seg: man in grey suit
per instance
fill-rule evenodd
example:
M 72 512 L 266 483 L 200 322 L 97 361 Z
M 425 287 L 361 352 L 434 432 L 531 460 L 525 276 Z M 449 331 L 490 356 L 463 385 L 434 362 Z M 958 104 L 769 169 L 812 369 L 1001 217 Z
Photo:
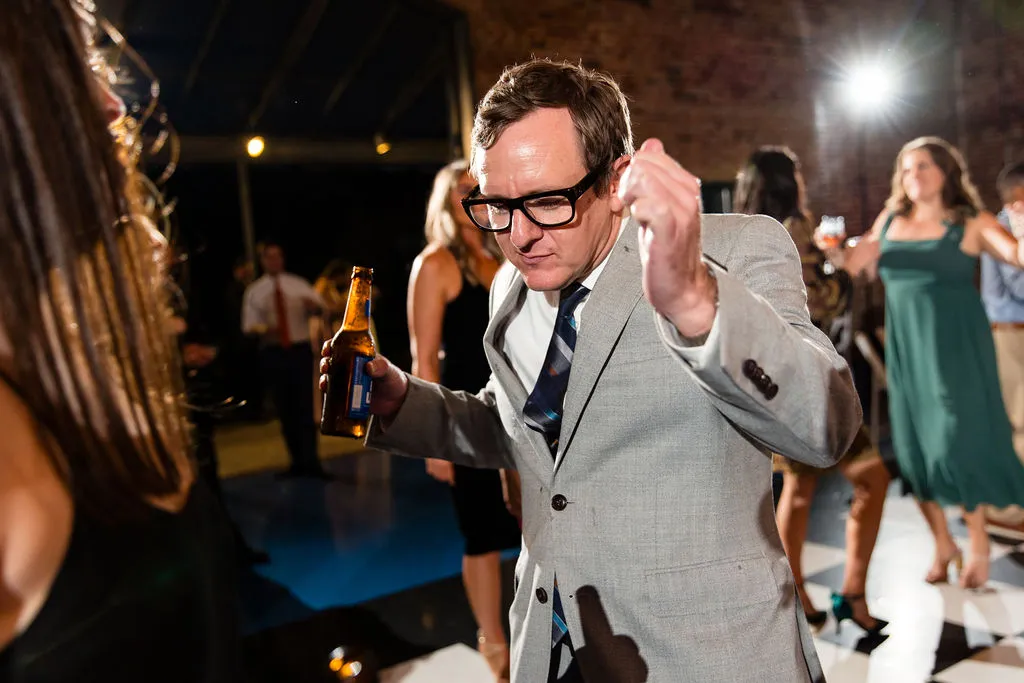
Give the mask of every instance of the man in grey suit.
M 634 151 L 626 101 L 613 79 L 575 65 L 536 60 L 508 69 L 480 104 L 473 133 L 472 172 L 481 185 L 462 203 L 478 227 L 495 232 L 509 263 L 491 287 L 491 321 L 483 342 L 493 375 L 478 395 L 450 391 L 409 376 L 381 357 L 369 365 L 374 381 L 369 445 L 406 456 L 446 458 L 469 466 L 517 469 L 522 481 L 523 542 L 511 615 L 512 681 L 660 682 L 815 681 L 824 680 L 775 525 L 771 487 L 771 451 L 823 468 L 844 454 L 862 419 L 847 365 L 809 320 L 798 253 L 782 226 L 766 217 L 700 215 L 699 181 L 670 158 L 656 139 Z

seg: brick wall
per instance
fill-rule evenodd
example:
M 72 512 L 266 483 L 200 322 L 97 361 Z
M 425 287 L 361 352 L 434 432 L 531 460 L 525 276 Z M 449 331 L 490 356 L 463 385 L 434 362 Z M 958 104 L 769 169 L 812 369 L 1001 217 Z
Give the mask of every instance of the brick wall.
M 937 134 L 955 141 L 958 128 L 953 63 L 953 0 L 862 0 L 856 4 L 829 0 L 627 0 L 445 0 L 467 14 L 472 41 L 475 85 L 481 96 L 505 66 L 535 55 L 578 60 L 614 74 L 630 99 L 637 139 L 660 136 L 677 160 L 706 180 L 730 180 L 756 144 L 789 144 L 803 159 L 814 212 L 845 215 L 852 232 L 857 231 L 861 212 L 858 185 L 858 126 L 863 126 L 870 215 L 874 217 L 886 197 L 893 160 L 901 144 L 918 135 Z M 1024 51 L 1018 47 L 1024 32 L 1021 10 L 997 23 L 991 9 L 1000 2 L 1005 16 L 1014 0 L 963 0 L 965 9 L 958 34 L 964 42 L 961 137 L 973 172 L 994 207 L 993 181 L 1008 152 L 1024 153 L 1024 93 L 1000 88 L 999 83 L 1021 83 L 1024 76 Z M 859 53 L 881 49 L 904 69 L 899 106 L 881 116 L 858 121 L 835 88 L 843 66 Z

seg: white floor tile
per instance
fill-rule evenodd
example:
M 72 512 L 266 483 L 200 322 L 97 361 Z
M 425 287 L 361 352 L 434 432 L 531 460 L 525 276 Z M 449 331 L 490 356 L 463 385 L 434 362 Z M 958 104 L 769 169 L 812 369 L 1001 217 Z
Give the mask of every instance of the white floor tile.
M 456 644 L 437 651 L 427 656 L 398 665 L 382 672 L 380 676 L 381 683 L 494 683 L 494 677 L 482 656 L 474 650 L 462 644 Z
M 945 620 L 972 629 L 984 630 L 1006 636 L 1024 632 L 1024 590 L 1011 585 L 991 581 L 983 592 L 966 591 L 956 587 L 947 586 L 942 589 Z
M 826 679 L 830 683 L 925 683 L 932 668 L 930 664 L 914 666 L 914 662 L 906 661 L 901 658 L 881 658 L 875 653 L 870 656 L 830 643 L 818 641 L 816 645 L 818 654 Z

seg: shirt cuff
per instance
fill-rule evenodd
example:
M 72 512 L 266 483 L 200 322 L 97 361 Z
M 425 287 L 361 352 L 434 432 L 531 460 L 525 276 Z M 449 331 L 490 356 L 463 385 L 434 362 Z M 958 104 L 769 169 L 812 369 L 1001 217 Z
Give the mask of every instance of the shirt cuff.
M 662 341 L 685 362 L 695 368 L 703 367 L 711 357 L 713 349 L 717 348 L 720 335 L 720 312 L 716 311 L 712 326 L 710 330 L 703 339 L 688 339 L 682 336 L 674 325 L 666 318 L 655 311 L 655 324 Z

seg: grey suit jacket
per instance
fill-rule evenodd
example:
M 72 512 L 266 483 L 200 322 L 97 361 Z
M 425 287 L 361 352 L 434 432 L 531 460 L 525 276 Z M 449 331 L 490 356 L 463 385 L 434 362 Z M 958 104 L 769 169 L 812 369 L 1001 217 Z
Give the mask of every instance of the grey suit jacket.
M 859 402 L 846 363 L 809 320 L 799 258 L 792 240 L 778 223 L 764 216 L 703 216 L 703 246 L 719 283 L 719 311 L 712 331 L 702 347 L 690 348 L 643 297 L 635 223 L 627 224 L 588 300 L 582 319 L 564 406 L 559 451 L 554 463 L 542 437 L 524 425 L 522 409 L 531 387 L 523 387 L 502 351 L 503 332 L 524 298 L 526 287 L 517 272 L 492 286 L 491 322 L 483 343 L 493 374 L 487 386 L 476 396 L 412 379 L 404 406 L 386 431 L 374 422 L 367 445 L 404 455 L 440 457 L 471 466 L 518 469 L 522 480 L 523 540 L 511 616 L 513 682 L 544 683 L 549 663 L 553 583 L 556 575 L 569 629 L 586 682 L 791 682 L 824 680 L 774 521 L 771 484 L 771 450 L 815 466 L 830 466 L 846 451 L 861 421 Z

